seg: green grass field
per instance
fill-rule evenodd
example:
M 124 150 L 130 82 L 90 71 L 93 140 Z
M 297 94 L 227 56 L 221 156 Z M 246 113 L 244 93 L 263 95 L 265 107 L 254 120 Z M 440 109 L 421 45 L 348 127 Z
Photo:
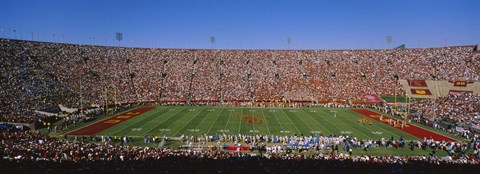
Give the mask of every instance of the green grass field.
M 213 107 L 187 107 L 161 106 L 117 125 L 98 134 L 100 135 L 117 136 L 125 136 L 141 137 L 145 135 L 173 136 L 188 135 L 201 135 L 205 134 L 209 135 L 220 134 L 238 134 L 287 135 L 302 134 L 306 135 L 315 134 L 327 136 L 328 135 L 348 135 L 363 139 L 368 139 L 377 140 L 381 138 L 389 138 L 392 136 L 397 139 L 402 136 L 407 140 L 416 140 L 418 138 L 389 126 L 375 121 L 373 125 L 357 123 L 358 118 L 364 118 L 364 116 L 355 113 L 349 109 L 335 108 L 253 108 Z

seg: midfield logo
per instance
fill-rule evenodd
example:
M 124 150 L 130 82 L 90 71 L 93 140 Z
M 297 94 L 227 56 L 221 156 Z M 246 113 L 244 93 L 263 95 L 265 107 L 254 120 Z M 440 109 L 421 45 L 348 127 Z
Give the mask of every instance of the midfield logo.
M 271 117 L 267 115 L 255 114 L 247 114 L 245 115 L 237 115 L 236 117 L 241 120 L 250 124 L 262 124 L 266 121 L 264 120 L 270 118 Z

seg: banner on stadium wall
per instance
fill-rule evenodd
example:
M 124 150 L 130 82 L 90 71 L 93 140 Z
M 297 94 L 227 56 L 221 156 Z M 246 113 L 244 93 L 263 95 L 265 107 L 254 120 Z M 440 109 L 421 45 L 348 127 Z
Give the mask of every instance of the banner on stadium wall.
M 466 87 L 468 83 L 472 83 L 473 82 L 463 81 L 449 81 L 449 82 L 454 84 L 455 87 Z
M 364 97 L 365 101 L 368 102 L 378 103 L 382 102 L 381 98 L 374 94 L 365 94 Z
M 411 89 L 411 93 L 414 95 L 432 95 L 431 91 L 428 89 Z
M 408 83 L 410 87 L 428 87 L 425 80 L 407 80 Z
M 59 105 L 60 110 L 64 112 L 71 113 L 77 112 L 79 110 L 76 108 L 69 108 L 62 106 L 64 105 Z
M 449 94 L 452 95 L 456 95 L 469 93 L 473 93 L 473 91 L 469 91 L 455 90 L 449 90 Z
M 48 116 L 56 116 L 57 114 L 56 113 L 52 113 L 43 111 L 36 110 L 33 112 L 40 114 Z
M 458 127 L 457 125 L 456 130 L 458 132 L 464 132 L 465 131 L 463 127 Z

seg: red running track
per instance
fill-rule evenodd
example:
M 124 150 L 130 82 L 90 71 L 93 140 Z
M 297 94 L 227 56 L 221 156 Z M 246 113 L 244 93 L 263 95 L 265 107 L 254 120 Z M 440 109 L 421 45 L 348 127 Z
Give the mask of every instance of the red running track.
M 436 133 L 414 125 L 410 124 L 407 123 L 405 127 L 403 129 L 399 126 L 391 126 L 401 131 L 405 132 L 421 139 L 427 138 L 430 139 L 432 138 L 437 141 L 456 141 L 456 140 L 440 134 Z M 397 120 L 397 119 L 387 116 L 383 115 L 383 122 L 379 119 L 380 114 L 366 109 L 350 109 L 353 111 L 369 118 L 376 120 L 385 124 L 389 125 L 387 121 L 385 121 L 391 118 L 392 119 Z
M 127 120 L 142 114 L 155 108 L 157 107 L 142 107 L 123 113 L 119 115 L 111 117 L 107 119 L 91 125 L 85 127 L 69 133 L 68 135 L 94 135 L 102 131 L 112 127 L 121 123 Z

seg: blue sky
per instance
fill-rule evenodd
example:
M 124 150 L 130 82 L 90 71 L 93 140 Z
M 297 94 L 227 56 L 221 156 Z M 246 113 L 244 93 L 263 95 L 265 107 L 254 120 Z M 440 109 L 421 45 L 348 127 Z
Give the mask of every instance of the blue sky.
M 437 47 L 446 45 L 466 45 L 477 44 L 480 39 L 480 0 L 474 0 L 360 0 L 329 1 L 299 0 L 209 0 L 133 1 L 68 0 L 59 1 L 39 0 L 0 0 L 0 37 L 24 39 L 33 40 L 103 45 L 119 44 L 113 40 L 116 32 L 122 32 L 124 37 L 120 45 L 141 47 L 180 48 L 211 48 L 210 36 L 216 36 L 214 48 L 229 49 L 354 49 L 389 48 L 405 43 L 408 47 Z M 393 41 L 390 45 L 385 40 L 388 35 L 393 36 Z M 289 36 L 292 42 L 288 45 L 286 41 Z

